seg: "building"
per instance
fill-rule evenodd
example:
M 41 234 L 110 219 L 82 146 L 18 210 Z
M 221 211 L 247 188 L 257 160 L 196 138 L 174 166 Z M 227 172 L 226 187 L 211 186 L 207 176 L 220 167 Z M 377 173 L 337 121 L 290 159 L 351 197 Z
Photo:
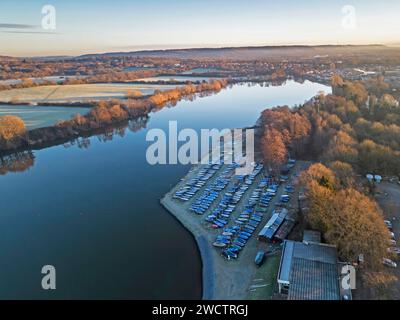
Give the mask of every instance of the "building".
M 303 237 L 303 242 L 306 243 L 321 243 L 321 233 L 317 231 L 308 230 L 304 230 Z
M 278 230 L 284 222 L 288 214 L 288 210 L 286 209 L 282 209 L 281 211 L 275 210 L 274 213 L 270 219 L 263 228 L 258 235 L 258 240 L 267 242 L 272 240 Z
M 340 285 L 340 281 L 339 266 L 336 247 L 330 245 L 312 242 L 299 242 L 284 240 L 282 255 L 279 269 L 278 278 L 279 293 L 286 294 L 289 300 L 342 300 L 342 295 Z

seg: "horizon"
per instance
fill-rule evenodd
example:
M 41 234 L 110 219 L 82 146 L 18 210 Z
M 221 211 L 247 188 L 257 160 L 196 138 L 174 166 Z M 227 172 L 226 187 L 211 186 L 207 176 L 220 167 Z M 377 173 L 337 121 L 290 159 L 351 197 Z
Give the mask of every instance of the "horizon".
M 187 47 L 180 47 L 155 48 L 121 51 L 96 51 L 88 53 L 82 53 L 74 55 L 61 54 L 57 55 L 33 55 L 29 56 L 25 55 L 18 56 L 18 55 L 13 56 L 0 54 L 0 57 L 23 58 L 46 58 L 69 57 L 73 58 L 88 55 L 96 55 L 119 54 L 125 54 L 147 52 L 155 52 L 159 51 L 164 52 L 173 51 L 196 50 L 212 50 L 235 49 L 243 49 L 247 48 L 251 49 L 272 48 L 287 48 L 302 47 L 307 48 L 330 47 L 375 47 L 396 48 L 400 47 L 400 44 L 391 44 L 372 43 L 368 44 L 317 44 L 313 45 L 301 44 L 293 44 L 271 45 L 258 45 L 236 46 L 223 46 Z
M 400 2 L 391 0 L 386 0 L 377 4 L 370 0 L 361 2 L 357 0 L 349 1 L 338 0 L 331 3 L 322 5 L 314 0 L 301 4 L 291 0 L 285 0 L 278 4 L 268 1 L 254 0 L 246 4 L 235 1 L 222 1 L 215 3 L 209 0 L 201 2 L 174 0 L 167 3 L 159 0 L 153 0 L 143 3 L 135 1 L 119 0 L 113 2 L 99 1 L 94 5 L 73 0 L 69 1 L 55 0 L 50 3 L 54 8 L 54 28 L 44 29 L 42 22 L 50 12 L 43 9 L 43 2 L 36 0 L 22 0 L 17 4 L 11 1 L 5 1 L 0 4 L 0 9 L 5 15 L 0 20 L 0 41 L 8 45 L 0 50 L 2 56 L 22 57 L 71 56 L 115 52 L 128 52 L 150 50 L 176 50 L 183 49 L 272 46 L 361 45 L 379 44 L 389 46 L 398 46 L 400 42 L 396 32 L 400 27 L 400 21 L 395 17 L 400 8 Z

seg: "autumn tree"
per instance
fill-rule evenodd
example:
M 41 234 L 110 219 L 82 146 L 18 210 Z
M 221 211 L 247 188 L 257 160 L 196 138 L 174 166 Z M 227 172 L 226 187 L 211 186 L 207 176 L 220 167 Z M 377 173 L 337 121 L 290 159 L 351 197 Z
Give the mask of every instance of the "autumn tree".
M 262 151 L 264 158 L 264 162 L 276 171 L 280 168 L 287 158 L 287 152 L 286 147 L 283 141 L 283 137 L 279 131 L 271 127 L 266 127 L 264 135 L 262 139 Z
M 352 164 L 356 163 L 358 158 L 357 141 L 351 137 L 343 131 L 339 131 L 330 141 L 324 153 L 323 158 L 327 161 L 340 161 L 347 162 Z
M 126 98 L 128 99 L 132 99 L 141 97 L 143 95 L 141 91 L 137 90 L 128 90 L 126 94 Z
M 9 141 L 10 141 L 15 138 L 24 134 L 25 134 L 26 130 L 24 121 L 20 118 L 16 116 L 11 116 L 8 115 L 0 117 L 0 140 Z
M 337 179 L 341 186 L 346 188 L 354 185 L 355 173 L 353 167 L 348 163 L 339 161 L 335 161 L 330 163 L 329 164 L 329 168 L 333 171 L 337 178 Z
M 301 179 L 302 184 L 305 186 L 310 208 L 306 218 L 311 227 L 322 232 L 325 240 L 329 243 L 337 246 L 341 259 L 352 262 L 357 260 L 359 254 L 364 254 L 366 266 L 372 269 L 379 269 L 382 264 L 382 259 L 386 256 L 389 239 L 388 231 L 384 223 L 382 213 L 376 202 L 370 199 L 358 191 L 352 188 L 343 188 L 338 185 L 336 176 L 331 170 L 320 164 L 315 164 L 302 174 Z

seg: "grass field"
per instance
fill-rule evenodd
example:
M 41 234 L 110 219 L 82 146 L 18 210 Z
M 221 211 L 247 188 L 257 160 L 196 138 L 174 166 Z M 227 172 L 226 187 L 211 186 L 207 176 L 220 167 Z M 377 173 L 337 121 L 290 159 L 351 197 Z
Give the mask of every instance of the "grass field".
M 63 106 L 47 106 L 43 107 L 39 106 L 13 105 L 0 105 L 0 117 L 6 115 L 12 115 L 20 117 L 25 123 L 27 129 L 32 129 L 54 125 L 57 121 L 62 120 L 67 120 L 79 112 L 82 116 L 83 115 L 89 112 L 90 108 L 71 107 Z
M 114 83 L 112 84 L 93 84 L 71 85 L 61 85 L 43 86 L 28 88 L 0 91 L 0 101 L 3 102 L 12 102 L 11 101 L 24 103 L 29 102 L 37 103 L 66 102 L 75 102 L 93 100 L 99 100 L 111 98 L 124 98 L 126 94 L 129 90 L 137 90 L 141 92 L 145 95 L 152 94 L 156 89 L 161 90 L 168 90 L 176 87 L 177 86 L 146 84 L 142 85 L 134 84 L 122 84 Z
M 273 256 L 267 257 L 263 265 L 257 269 L 249 294 L 248 299 L 253 300 L 271 300 L 276 290 L 277 284 L 277 277 L 280 263 L 281 253 Z

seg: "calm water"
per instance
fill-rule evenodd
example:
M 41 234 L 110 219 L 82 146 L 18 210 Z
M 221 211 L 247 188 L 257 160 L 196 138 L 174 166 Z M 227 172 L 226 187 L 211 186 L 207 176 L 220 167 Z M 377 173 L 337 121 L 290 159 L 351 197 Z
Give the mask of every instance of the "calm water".
M 174 81 L 185 82 L 189 81 L 194 82 L 208 81 L 214 79 L 220 79 L 216 77 L 202 77 L 198 76 L 182 75 L 172 75 L 170 76 L 159 76 L 148 78 L 139 79 L 140 81 L 144 81 L 148 83 L 150 83 L 160 81 Z
M 58 146 L 34 152 L 34 165 L 22 173 L 8 173 L 0 177 L 0 298 L 55 298 L 168 299 L 192 299 L 201 297 L 201 261 L 193 238 L 173 217 L 160 206 L 158 200 L 189 170 L 188 166 L 151 166 L 146 163 L 145 156 L 146 148 L 150 145 L 145 140 L 146 132 L 152 128 L 168 128 L 168 120 L 177 120 L 180 128 L 223 128 L 248 126 L 254 124 L 262 110 L 268 107 L 286 104 L 292 105 L 304 102 L 321 90 L 330 91 L 328 87 L 308 82 L 303 84 L 289 82 L 282 86 L 265 88 L 259 87 L 235 86 L 216 95 L 197 99 L 193 102 L 184 101 L 172 108 L 165 108 L 159 112 L 152 114 L 146 128 L 133 132 L 126 129 L 125 136 L 115 135 L 111 141 L 104 143 L 104 138 L 92 137 L 88 148 L 79 148 L 77 144 L 70 147 Z M 55 265 L 57 272 L 57 290 L 49 293 L 41 289 L 41 267 L 48 264 Z

